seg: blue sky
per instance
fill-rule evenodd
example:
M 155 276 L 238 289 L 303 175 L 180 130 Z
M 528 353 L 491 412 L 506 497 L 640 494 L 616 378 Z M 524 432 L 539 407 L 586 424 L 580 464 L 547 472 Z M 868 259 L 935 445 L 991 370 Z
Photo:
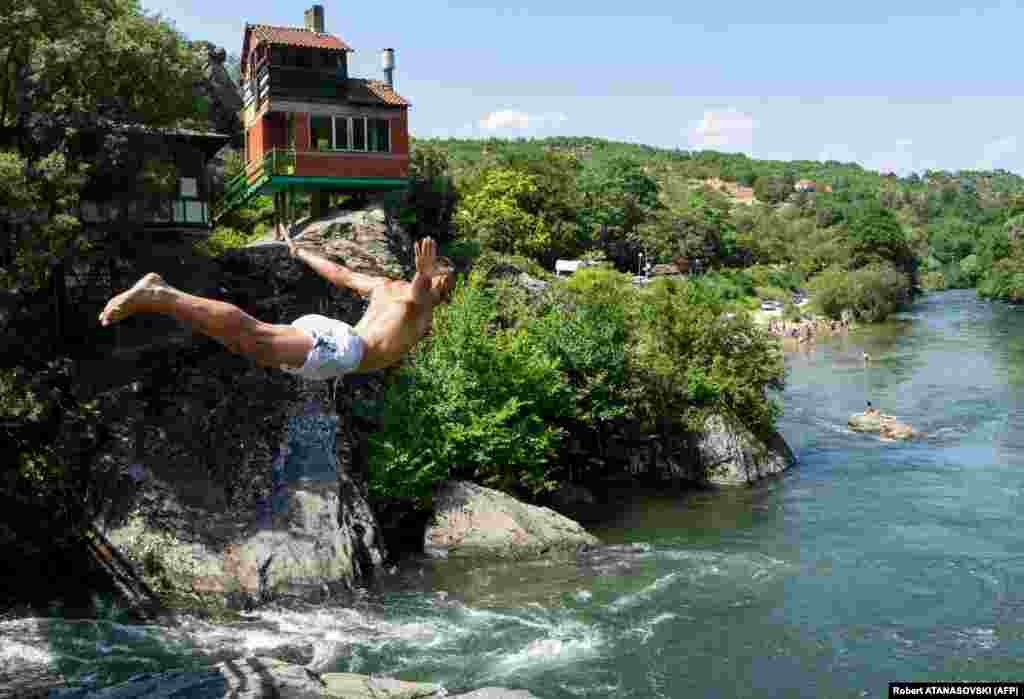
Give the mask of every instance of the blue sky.
M 1000 0 L 954 4 L 945 0 L 891 0 L 680 3 L 663 1 L 604 2 L 520 0 L 515 8 L 470 1 L 360 2 L 323 0 L 327 30 L 354 47 L 349 69 L 355 77 L 380 77 L 379 49 L 396 48 L 395 88 L 412 103 L 409 126 L 414 136 L 507 137 L 561 135 L 590 136 L 669 147 L 744 152 L 756 158 L 839 160 L 902 173 L 927 169 L 1005 168 L 1024 175 L 1024 78 L 1021 73 L 1024 2 Z M 301 26 L 306 3 L 259 0 L 142 0 L 144 8 L 168 17 L 191 39 L 207 39 L 238 54 L 245 22 Z

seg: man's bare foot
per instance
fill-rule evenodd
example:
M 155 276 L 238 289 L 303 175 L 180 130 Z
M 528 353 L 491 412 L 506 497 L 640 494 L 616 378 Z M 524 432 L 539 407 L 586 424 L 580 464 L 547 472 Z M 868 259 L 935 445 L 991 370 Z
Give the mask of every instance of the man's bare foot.
M 101 325 L 106 326 L 124 319 L 137 312 L 145 310 L 155 302 L 160 300 L 166 291 L 174 290 L 171 286 L 166 284 L 157 273 L 148 273 L 137 282 L 133 287 L 110 300 L 99 317 Z

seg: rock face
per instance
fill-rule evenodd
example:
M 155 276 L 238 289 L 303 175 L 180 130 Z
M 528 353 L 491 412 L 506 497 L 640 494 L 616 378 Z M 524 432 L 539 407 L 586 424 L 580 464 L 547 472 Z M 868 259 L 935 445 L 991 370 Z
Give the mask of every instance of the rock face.
M 622 430 L 610 440 L 605 452 L 607 458 L 628 461 L 627 471 L 635 478 L 703 485 L 733 485 L 750 484 L 788 469 L 796 463 L 794 455 L 780 434 L 776 433 L 765 443 L 743 426 L 715 414 L 708 419 L 702 432 L 693 435 L 682 431 L 663 433 L 655 435 L 646 433 L 635 426 Z
M 910 426 L 899 422 L 893 417 L 876 413 L 855 413 L 848 418 L 848 425 L 851 430 L 862 432 L 877 432 L 883 439 L 901 440 L 921 437 L 922 433 L 915 430 Z
M 707 473 L 707 481 L 719 485 L 736 485 L 753 483 L 767 476 L 778 474 L 795 464 L 795 457 L 781 435 L 776 432 L 766 444 L 744 427 L 728 424 L 722 416 L 710 417 L 705 424 L 705 430 L 699 437 L 697 448 L 699 453 L 700 462 Z
M 568 551 L 600 543 L 598 539 L 584 530 L 579 524 L 547 508 L 524 504 L 506 494 L 468 482 L 454 481 L 446 484 L 434 499 L 435 517 L 425 532 L 424 549 L 428 555 L 439 557 L 476 557 L 523 558 L 559 551 Z
M 402 228 L 394 222 L 384 207 L 377 203 L 372 203 L 357 211 L 337 210 L 319 219 L 300 221 L 291 233 L 301 246 L 311 246 L 339 260 L 357 271 L 396 278 L 407 277 L 412 267 L 412 241 Z
M 53 690 L 46 696 L 50 699 L 166 699 L 185 697 L 201 697 L 205 699 L 397 699 L 425 699 L 446 697 L 453 699 L 537 699 L 527 691 L 485 688 L 467 694 L 451 695 L 438 685 L 402 681 L 385 677 L 374 677 L 349 673 L 317 673 L 306 668 L 265 657 L 250 657 L 220 663 L 201 671 L 173 671 L 141 674 L 121 684 L 100 690 L 72 689 Z
M 125 474 L 97 528 L 152 579 L 176 590 L 218 593 L 242 607 L 284 593 L 316 599 L 367 581 L 385 556 L 382 538 L 362 485 L 362 437 L 354 427 L 353 404 L 382 390 L 379 376 L 348 377 L 330 382 L 309 382 L 275 369 L 262 368 L 181 327 L 153 335 L 157 341 L 147 348 L 121 348 L 120 353 L 134 357 L 115 366 L 105 359 L 91 365 L 82 390 L 100 396 L 107 422 L 120 437 L 105 459 Z M 229 251 L 219 261 L 219 295 L 261 320 L 285 324 L 304 314 L 317 313 L 356 323 L 366 303 L 350 291 L 334 288 L 288 254 L 284 245 L 270 244 Z M 348 215 L 358 235 L 356 242 L 335 238 L 326 225 L 302 241 L 329 256 L 344 247 L 346 263 L 359 268 L 361 257 L 374 259 L 376 272 L 402 275 L 407 270 L 389 248 L 402 245 L 404 232 L 388 225 L 381 209 Z M 125 324 L 150 322 L 147 315 L 126 320 Z
M 239 116 L 243 103 L 238 88 L 227 72 L 225 65 L 226 51 L 222 48 L 207 44 L 207 58 L 204 68 L 204 80 L 196 86 L 196 92 L 207 99 L 209 106 L 209 119 L 212 125 L 218 132 L 238 137 L 242 134 L 242 124 Z

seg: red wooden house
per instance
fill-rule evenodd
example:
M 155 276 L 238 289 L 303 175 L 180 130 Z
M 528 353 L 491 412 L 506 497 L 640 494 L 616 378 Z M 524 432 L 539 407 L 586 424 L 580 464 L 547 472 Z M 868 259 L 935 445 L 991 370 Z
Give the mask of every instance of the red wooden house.
M 409 165 L 408 102 L 393 90 L 394 50 L 383 49 L 384 81 L 349 77 L 347 55 L 353 50 L 339 38 L 325 32 L 323 6 L 314 4 L 305 14 L 305 27 L 282 27 L 259 24 L 246 24 L 240 60 L 247 171 L 227 186 L 224 204 L 215 217 L 258 194 L 274 193 L 279 212 L 287 211 L 287 195 L 296 191 L 313 191 L 314 216 L 322 205 L 324 194 L 335 192 L 374 191 L 405 188 Z

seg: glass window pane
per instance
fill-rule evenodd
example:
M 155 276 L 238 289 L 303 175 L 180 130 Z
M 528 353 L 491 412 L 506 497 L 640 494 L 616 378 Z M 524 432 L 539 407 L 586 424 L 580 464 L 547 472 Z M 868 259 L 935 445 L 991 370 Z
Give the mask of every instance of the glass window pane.
M 311 145 L 314 150 L 325 151 L 330 150 L 334 147 L 332 141 L 332 121 L 330 116 L 311 116 Z
M 352 148 L 355 150 L 366 150 L 365 125 L 365 118 L 361 117 L 355 117 L 353 120 L 353 141 Z
M 334 117 L 335 127 L 336 149 L 349 149 L 349 130 L 348 119 L 344 117 Z
M 389 152 L 389 122 L 385 119 L 369 119 L 370 134 L 369 141 L 371 151 L 380 152 Z

